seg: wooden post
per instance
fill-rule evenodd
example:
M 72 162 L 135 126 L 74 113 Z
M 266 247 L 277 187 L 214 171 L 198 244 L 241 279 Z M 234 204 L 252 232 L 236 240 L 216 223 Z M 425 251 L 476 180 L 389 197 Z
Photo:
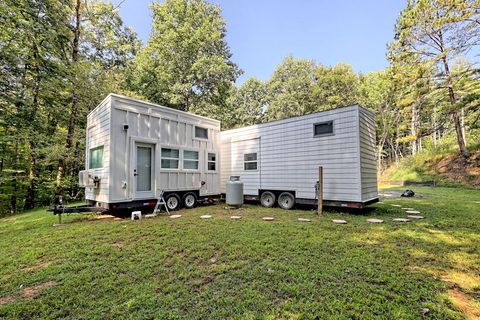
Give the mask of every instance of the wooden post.
M 317 193 L 318 205 L 318 213 L 319 215 L 323 214 L 323 167 L 319 165 L 318 187 Z

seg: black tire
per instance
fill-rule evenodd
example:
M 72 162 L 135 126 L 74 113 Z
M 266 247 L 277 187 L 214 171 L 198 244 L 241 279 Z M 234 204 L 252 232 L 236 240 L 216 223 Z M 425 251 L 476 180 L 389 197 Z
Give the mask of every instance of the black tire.
M 175 211 L 179 209 L 180 207 L 181 202 L 180 201 L 180 197 L 176 194 L 175 193 L 167 195 L 165 199 L 166 205 L 169 211 Z
M 197 206 L 197 196 L 194 194 L 196 193 L 188 192 L 190 193 L 186 193 L 182 198 L 182 203 L 185 208 L 190 209 L 191 209 Z
M 274 194 L 272 192 L 266 191 L 261 194 L 260 201 L 261 205 L 267 208 L 272 208 L 275 203 L 276 198 Z
M 279 207 L 283 209 L 288 210 L 292 209 L 295 204 L 295 197 L 289 192 L 283 192 L 279 195 L 278 199 L 278 203 Z

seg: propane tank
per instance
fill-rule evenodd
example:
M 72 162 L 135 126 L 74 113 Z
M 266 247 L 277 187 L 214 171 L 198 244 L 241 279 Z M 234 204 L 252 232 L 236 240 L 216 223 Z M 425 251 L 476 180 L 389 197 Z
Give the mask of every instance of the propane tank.
M 226 189 L 226 201 L 227 205 L 238 207 L 239 207 L 243 204 L 244 200 L 243 189 L 243 183 L 244 182 L 240 181 L 240 176 L 230 176 L 230 180 L 227 182 Z

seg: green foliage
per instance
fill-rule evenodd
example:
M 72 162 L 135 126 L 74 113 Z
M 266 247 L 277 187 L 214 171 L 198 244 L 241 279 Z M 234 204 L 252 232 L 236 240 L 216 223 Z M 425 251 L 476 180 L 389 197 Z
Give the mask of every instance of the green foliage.
M 0 305 L 0 317 L 7 319 L 55 318 L 74 319 L 82 318 L 235 319 L 319 318 L 392 319 L 416 319 L 421 317 L 420 308 L 429 308 L 428 318 L 437 319 L 463 319 L 466 315 L 453 306 L 448 297 L 449 290 L 456 287 L 474 302 L 479 283 L 469 283 L 467 279 L 478 279 L 478 266 L 480 262 L 480 230 L 478 201 L 480 194 L 478 190 L 416 187 L 417 198 L 389 199 L 373 206 L 373 210 L 361 215 L 329 212 L 326 217 L 318 217 L 313 211 L 297 210 L 286 212 L 277 208 L 270 209 L 248 205 L 242 208 L 242 221 L 230 221 L 231 212 L 220 205 L 180 211 L 181 219 L 161 217 L 139 221 L 103 219 L 74 215 L 64 217 L 64 227 L 52 227 L 58 218 L 41 209 L 0 220 L 0 286 L 1 298 L 10 297 L 11 302 Z M 426 219 L 406 224 L 395 224 L 391 219 L 405 215 L 399 208 L 390 207 L 394 203 L 420 210 Z M 52 286 L 42 290 L 32 299 L 22 297 L 23 290 L 50 282 Z M 382 225 L 373 225 L 366 222 L 369 217 L 385 219 Z M 330 219 L 347 219 L 348 225 L 334 225 Z M 312 223 L 298 223 L 297 217 L 309 217 Z M 274 216 L 276 221 L 263 222 L 261 216 Z M 199 217 L 207 213 L 213 215 L 212 219 L 204 220 Z M 451 283 L 442 281 L 454 277 Z
M 249 78 L 239 87 L 234 87 L 228 101 L 230 112 L 226 114 L 229 118 L 224 120 L 222 124 L 222 129 L 226 129 L 257 124 L 264 121 L 267 105 L 267 98 L 268 96 L 267 87 L 265 83 L 255 78 Z
M 358 95 L 357 88 L 359 83 L 359 79 L 349 64 L 339 64 L 332 67 L 327 67 L 316 64 L 313 60 L 298 59 L 288 56 L 276 69 L 271 78 L 267 83 L 269 92 L 268 101 L 267 116 L 268 120 L 273 120 L 286 118 L 354 104 L 358 101 Z
M 153 14 L 153 25 L 152 34 L 146 46 L 138 55 L 136 62 L 134 89 L 151 101 L 181 110 L 208 116 L 220 114 L 225 107 L 230 88 L 240 73 L 240 69 L 230 60 L 231 54 L 225 39 L 226 33 L 225 22 L 221 15 L 221 9 L 216 5 L 200 0 L 167 0 L 163 3 L 153 3 L 151 7 Z

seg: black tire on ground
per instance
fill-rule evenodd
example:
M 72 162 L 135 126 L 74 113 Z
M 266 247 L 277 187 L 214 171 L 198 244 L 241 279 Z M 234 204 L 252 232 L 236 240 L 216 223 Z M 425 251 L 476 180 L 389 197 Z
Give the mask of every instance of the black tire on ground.
M 260 201 L 261 205 L 265 207 L 270 208 L 275 204 L 276 197 L 275 196 L 272 192 L 266 191 L 261 194 Z
M 186 193 L 182 198 L 182 203 L 185 208 L 189 209 L 193 208 L 197 206 L 197 198 L 195 194 L 196 193 L 188 192 L 190 193 Z
M 180 203 L 180 198 L 177 194 L 173 193 L 168 195 L 167 196 L 165 199 L 166 205 L 169 211 L 174 211 L 179 209 L 180 207 L 181 201 Z
M 292 209 L 295 204 L 295 197 L 289 192 L 283 192 L 279 195 L 278 199 L 278 203 L 279 207 L 283 209 L 288 210 Z

